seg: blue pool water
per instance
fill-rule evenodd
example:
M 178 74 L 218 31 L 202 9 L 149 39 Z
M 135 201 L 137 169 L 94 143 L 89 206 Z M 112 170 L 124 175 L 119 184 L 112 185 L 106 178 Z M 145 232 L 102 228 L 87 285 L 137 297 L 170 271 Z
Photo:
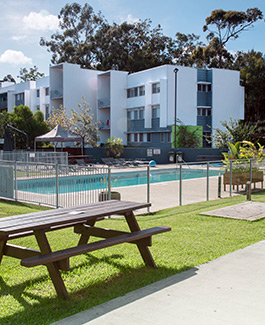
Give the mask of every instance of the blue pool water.
M 59 184 L 58 182 L 59 193 L 64 193 L 102 189 L 104 181 L 107 182 L 107 174 L 103 174 L 101 175 L 83 175 L 59 177 Z M 16 188 L 20 191 L 30 192 L 44 194 L 56 194 L 56 179 L 51 177 L 52 178 L 42 178 L 19 180 Z M 112 187 L 120 187 L 140 185 L 147 183 L 147 178 L 146 171 L 137 171 L 133 172 L 112 173 L 111 178 Z M 173 181 L 179 180 L 179 169 L 166 169 L 162 170 L 151 170 L 150 177 L 150 183 L 155 183 Z M 182 169 L 182 179 L 190 179 L 206 177 L 206 170 L 198 169 Z M 216 176 L 221 172 L 217 170 L 209 170 L 209 176 Z

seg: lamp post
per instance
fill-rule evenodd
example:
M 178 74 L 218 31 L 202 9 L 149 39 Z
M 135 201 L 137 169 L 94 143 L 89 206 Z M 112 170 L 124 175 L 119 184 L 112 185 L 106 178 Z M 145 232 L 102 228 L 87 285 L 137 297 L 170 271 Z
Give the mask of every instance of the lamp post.
M 175 95 L 174 112 L 174 127 L 175 131 L 174 140 L 174 146 L 176 150 L 176 141 L 177 135 L 176 137 L 177 119 L 177 74 L 179 70 L 180 69 L 176 68 L 172 71 L 175 73 Z

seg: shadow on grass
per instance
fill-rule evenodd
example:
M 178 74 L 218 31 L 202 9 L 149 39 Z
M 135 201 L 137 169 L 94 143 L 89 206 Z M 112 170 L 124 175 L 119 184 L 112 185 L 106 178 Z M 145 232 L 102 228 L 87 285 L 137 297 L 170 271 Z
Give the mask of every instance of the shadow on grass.
M 98 317 L 103 314 L 160 290 L 175 283 L 182 281 L 196 274 L 196 268 L 191 268 L 193 265 L 187 265 L 181 269 L 175 268 L 170 268 L 162 266 L 155 269 L 143 266 L 135 268 L 116 262 L 124 257 L 119 254 L 115 254 L 98 258 L 90 254 L 86 254 L 87 262 L 72 268 L 68 274 L 64 272 L 69 281 L 76 268 L 87 267 L 87 273 L 89 274 L 89 266 L 94 264 L 107 263 L 116 267 L 120 271 L 105 279 L 101 279 L 82 289 L 70 292 L 68 300 L 56 297 L 54 287 L 51 288 L 53 297 L 42 297 L 41 291 L 39 295 L 37 289 L 30 289 L 35 284 L 43 282 L 42 290 L 51 290 L 45 286 L 52 286 L 47 281 L 47 276 L 39 277 L 29 281 L 26 281 L 15 286 L 8 286 L 0 276 L 0 284 L 1 292 L 0 297 L 11 296 L 15 301 L 14 305 L 20 305 L 13 314 L 0 319 L 0 324 L 49 324 L 88 309 L 95 307 L 87 313 L 88 321 Z M 111 301 L 103 309 L 98 305 Z M 190 269 L 176 276 L 171 275 Z M 73 324 L 83 324 L 77 320 Z M 137 291 L 127 295 L 126 294 L 137 289 Z M 115 298 L 117 299 L 109 301 Z

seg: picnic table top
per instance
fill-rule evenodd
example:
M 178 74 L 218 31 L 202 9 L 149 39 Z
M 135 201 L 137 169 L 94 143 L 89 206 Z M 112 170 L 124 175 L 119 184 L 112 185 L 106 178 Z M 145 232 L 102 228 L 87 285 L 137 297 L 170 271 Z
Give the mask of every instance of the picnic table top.
M 38 212 L 7 217 L 0 219 L 0 236 L 5 236 L 26 231 L 32 231 L 40 229 L 45 229 L 50 227 L 62 225 L 71 226 L 80 223 L 82 223 L 90 219 L 94 219 L 115 214 L 120 214 L 151 206 L 151 203 L 139 203 L 126 201 L 110 200 L 96 203 L 73 207 L 54 209 Z

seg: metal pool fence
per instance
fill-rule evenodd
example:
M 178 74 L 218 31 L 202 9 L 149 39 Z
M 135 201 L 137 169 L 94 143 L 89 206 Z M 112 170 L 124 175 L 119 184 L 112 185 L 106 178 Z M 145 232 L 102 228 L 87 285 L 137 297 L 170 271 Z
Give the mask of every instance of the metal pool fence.
M 49 152 L 45 151 L 41 152 L 33 152 L 21 150 L 22 151 L 0 151 L 0 160 L 14 161 L 28 163 L 32 162 L 41 163 L 48 163 L 57 164 L 55 163 L 64 164 L 68 164 L 68 152 Z
M 108 175 L 108 168 L 97 168 L 86 166 L 67 165 L 59 164 L 27 163 L 2 160 L 0 163 L 0 178 L 2 186 L 0 184 L 0 196 L 12 198 L 16 200 L 42 204 L 57 207 L 62 207 L 73 206 L 96 202 L 98 201 L 99 193 L 106 190 Z
M 225 164 L 221 161 L 209 162 L 184 163 L 153 167 L 129 168 L 124 169 L 94 166 L 95 167 L 58 164 L 28 163 L 4 160 L 0 161 L 0 196 L 12 198 L 16 200 L 38 203 L 58 207 L 71 206 L 97 202 L 101 192 L 107 192 L 107 199 L 111 198 L 111 189 L 120 192 L 122 200 L 148 202 L 152 203 L 151 211 L 197 202 L 232 196 L 244 192 L 246 183 L 250 182 L 253 188 L 259 189 L 263 188 L 265 160 L 248 159 L 250 160 L 230 161 Z

